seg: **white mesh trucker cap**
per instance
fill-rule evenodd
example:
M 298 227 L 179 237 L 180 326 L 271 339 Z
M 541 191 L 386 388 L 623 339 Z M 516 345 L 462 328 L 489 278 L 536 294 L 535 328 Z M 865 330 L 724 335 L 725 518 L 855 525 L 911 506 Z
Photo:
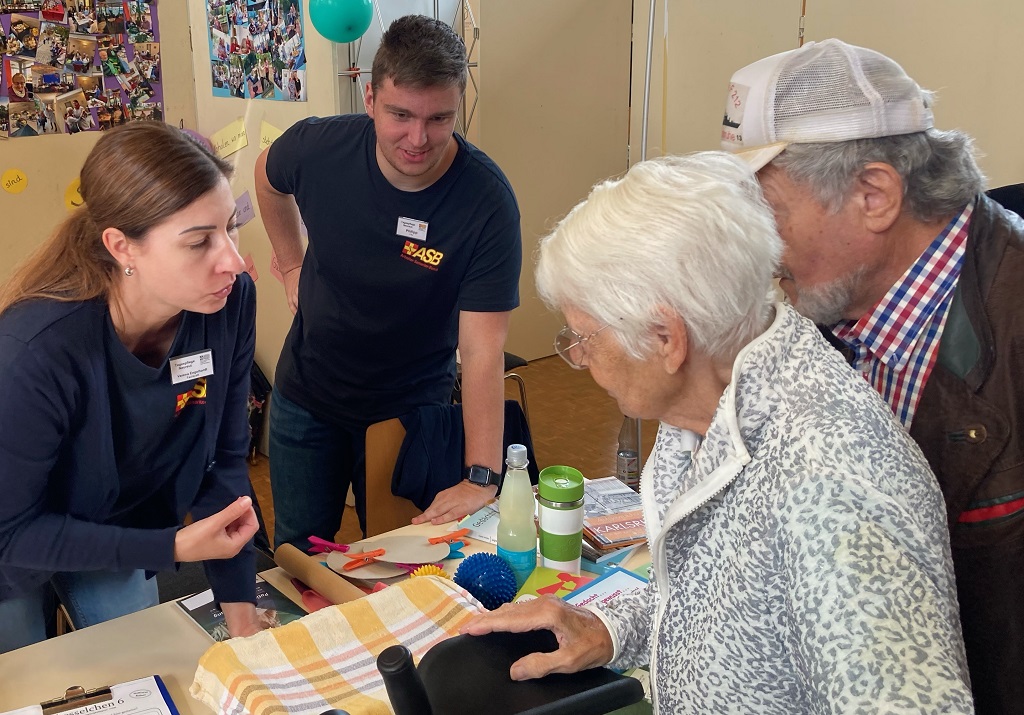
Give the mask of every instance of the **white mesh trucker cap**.
M 722 149 L 738 153 L 757 171 L 774 159 L 791 143 L 837 142 L 920 132 L 933 127 L 930 93 L 921 89 L 896 62 L 873 50 L 850 45 L 834 38 L 818 42 L 811 42 L 798 49 L 774 55 L 742 68 L 732 76 L 726 101 L 721 140 Z

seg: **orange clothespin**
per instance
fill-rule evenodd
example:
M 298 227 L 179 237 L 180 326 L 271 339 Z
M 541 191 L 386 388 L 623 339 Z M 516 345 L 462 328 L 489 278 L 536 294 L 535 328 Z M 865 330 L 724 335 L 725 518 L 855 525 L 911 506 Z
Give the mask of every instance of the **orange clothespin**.
M 463 528 L 456 531 L 434 537 L 428 538 L 428 543 L 432 544 L 447 543 L 450 545 L 456 541 L 462 541 L 462 536 L 467 536 L 470 532 L 470 528 Z
M 350 560 L 342 567 L 344 571 L 349 571 L 372 563 L 376 561 L 376 557 L 385 555 L 385 549 L 379 548 L 374 550 L 366 552 L 353 554 L 347 553 L 342 554 Z

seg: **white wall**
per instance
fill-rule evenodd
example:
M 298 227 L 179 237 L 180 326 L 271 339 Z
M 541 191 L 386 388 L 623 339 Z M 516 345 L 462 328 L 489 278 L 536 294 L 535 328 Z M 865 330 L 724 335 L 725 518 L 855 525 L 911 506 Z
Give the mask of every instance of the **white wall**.
M 713 3 L 669 1 L 668 6 L 668 28 L 666 85 L 668 89 L 665 108 L 666 126 L 665 146 L 674 153 L 719 147 L 721 124 L 729 78 L 734 70 L 765 56 L 797 47 L 801 0 L 773 0 L 769 2 Z
M 337 71 L 334 60 L 333 44 L 316 33 L 309 20 L 307 0 L 303 0 L 303 17 L 307 63 L 306 85 L 309 102 L 250 100 L 213 96 L 207 25 L 204 0 L 188 0 L 193 54 L 190 62 L 195 81 L 195 101 L 198 130 L 207 137 L 239 118 L 244 119 L 249 145 L 227 158 L 236 167 L 232 187 L 236 197 L 249 190 L 258 217 L 240 229 L 240 251 L 253 257 L 259 278 L 256 283 L 258 300 L 256 361 L 272 381 L 280 350 L 292 318 L 286 303 L 282 286 L 270 273 L 271 247 L 263 227 L 255 197 L 253 174 L 255 161 L 261 150 L 259 143 L 261 122 L 265 121 L 281 130 L 308 116 L 326 116 L 336 113 Z M 165 0 L 164 5 L 177 0 Z
M 1024 181 L 1024 143 L 1018 135 L 1018 118 L 1024 114 L 1024 92 L 1019 91 L 1019 75 L 1024 63 L 1024 3 L 1004 0 L 967 5 L 957 0 L 806 0 L 805 38 L 809 41 L 833 37 L 878 50 L 897 60 L 922 87 L 937 91 L 936 123 L 939 128 L 960 128 L 975 137 L 991 187 Z M 740 0 L 730 3 L 659 0 L 655 51 L 650 156 L 717 148 L 726 87 L 733 71 L 762 57 L 797 47 L 801 0 Z M 636 0 L 638 44 L 646 39 L 647 1 Z M 635 47 L 633 97 L 636 116 L 640 108 L 638 72 L 644 58 Z M 630 134 L 637 146 L 638 129 L 635 125 Z M 634 151 L 630 161 L 636 161 L 639 151 Z
M 481 0 L 480 7 L 480 105 L 478 109 L 479 145 L 506 173 L 519 199 L 522 219 L 524 261 L 520 283 L 521 305 L 513 314 L 507 349 L 528 359 L 553 354 L 552 342 L 562 322 L 559 316 L 551 315 L 536 296 L 534 285 L 534 257 L 539 239 L 600 180 L 623 172 L 627 166 L 630 37 L 630 2 L 623 0 Z
M 940 129 L 960 128 L 973 136 L 983 155 L 980 162 L 991 187 L 1024 182 L 1024 142 L 1020 130 L 1024 107 L 1021 73 L 1024 68 L 1024 4 L 1018 0 L 970 3 L 951 0 L 809 0 L 806 31 L 809 41 L 837 37 L 849 43 L 870 47 L 894 58 L 922 87 L 938 92 L 934 119 Z

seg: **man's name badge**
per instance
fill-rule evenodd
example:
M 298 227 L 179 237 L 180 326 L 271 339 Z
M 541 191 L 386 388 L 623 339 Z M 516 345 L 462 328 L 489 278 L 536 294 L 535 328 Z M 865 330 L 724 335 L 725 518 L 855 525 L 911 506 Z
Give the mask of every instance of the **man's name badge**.
M 212 350 L 206 350 L 170 358 L 170 365 L 172 384 L 176 384 L 214 374 Z
M 428 228 L 427 222 L 409 218 L 399 217 L 396 232 L 397 235 L 422 242 L 426 240 Z

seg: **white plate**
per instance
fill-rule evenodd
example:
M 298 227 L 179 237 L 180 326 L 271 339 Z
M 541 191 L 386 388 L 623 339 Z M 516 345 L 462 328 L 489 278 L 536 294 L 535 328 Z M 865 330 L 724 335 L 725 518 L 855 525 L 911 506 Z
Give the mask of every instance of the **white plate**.
M 405 574 L 404 570 L 388 562 L 378 561 L 349 570 L 344 570 L 344 566 L 352 561 L 345 554 L 337 552 L 329 552 L 327 556 L 326 563 L 330 569 L 340 575 L 360 579 L 375 580 L 391 578 Z

